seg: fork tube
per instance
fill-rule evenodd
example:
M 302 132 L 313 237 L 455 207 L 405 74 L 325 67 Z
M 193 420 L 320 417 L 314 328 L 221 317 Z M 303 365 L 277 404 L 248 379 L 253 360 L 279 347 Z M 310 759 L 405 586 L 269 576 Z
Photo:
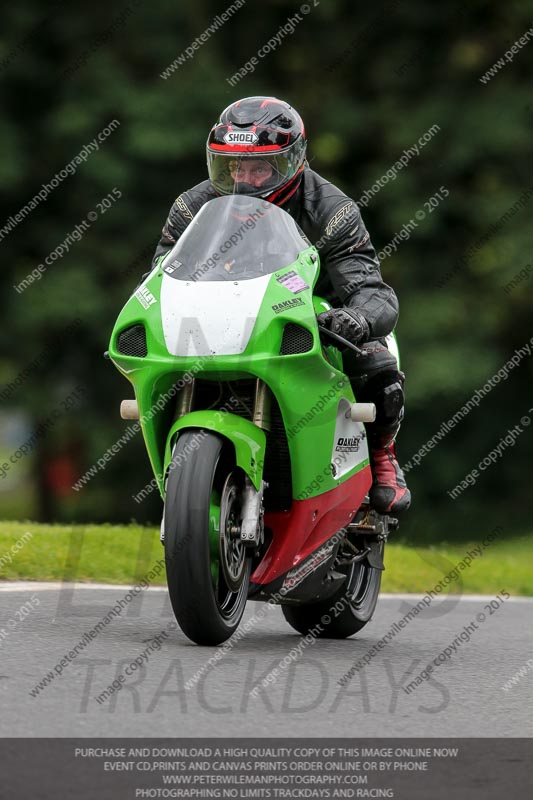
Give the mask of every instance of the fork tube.
M 253 422 L 259 427 L 266 430 L 271 430 L 271 392 L 267 385 L 261 379 L 256 380 L 253 418 Z
M 196 386 L 196 380 L 192 379 L 190 383 L 185 385 L 179 392 L 177 398 L 175 419 L 178 419 L 192 411 Z

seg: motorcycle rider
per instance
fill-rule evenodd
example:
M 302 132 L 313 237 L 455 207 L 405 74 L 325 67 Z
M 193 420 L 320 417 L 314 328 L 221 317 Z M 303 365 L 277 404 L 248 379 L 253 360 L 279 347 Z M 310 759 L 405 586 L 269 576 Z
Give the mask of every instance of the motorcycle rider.
M 203 205 L 217 196 L 236 193 L 258 197 L 278 205 L 290 214 L 319 252 L 322 269 L 314 291 L 337 307 L 318 315 L 319 323 L 363 348 L 364 357 L 356 357 L 351 349 L 343 352 L 344 370 L 350 378 L 358 402 L 374 402 L 377 412 L 375 422 L 367 425 L 373 481 L 369 495 L 372 506 L 380 513 L 401 513 L 409 508 L 411 496 L 396 457 L 395 440 L 404 412 L 404 376 L 383 339 L 395 328 L 398 317 L 398 302 L 394 291 L 382 280 L 379 262 L 356 203 L 335 186 L 310 169 L 306 159 L 306 134 L 300 115 L 287 103 L 272 97 L 257 96 L 242 99 L 228 106 L 210 131 L 207 142 L 207 162 L 209 179 L 180 194 L 171 208 L 154 256 L 154 262 L 170 250 Z

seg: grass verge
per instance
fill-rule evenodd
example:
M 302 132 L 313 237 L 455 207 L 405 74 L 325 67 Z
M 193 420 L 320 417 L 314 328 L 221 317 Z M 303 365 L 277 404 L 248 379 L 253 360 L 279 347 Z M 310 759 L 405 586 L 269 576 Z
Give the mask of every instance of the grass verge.
M 16 522 L 0 522 L 0 580 L 72 581 L 132 584 L 141 579 L 163 555 L 158 530 L 133 524 L 128 526 L 94 525 L 53 526 Z M 453 582 L 442 592 L 492 594 L 505 590 L 514 595 L 533 595 L 533 541 L 527 537 L 508 539 L 502 537 L 476 557 L 468 568 L 459 572 L 459 582 Z M 460 545 L 443 543 L 439 546 L 419 547 L 391 543 L 387 546 L 386 565 L 382 586 L 383 592 L 409 592 L 424 593 L 430 590 L 478 545 L 475 541 Z M 163 574 L 158 582 L 165 584 Z

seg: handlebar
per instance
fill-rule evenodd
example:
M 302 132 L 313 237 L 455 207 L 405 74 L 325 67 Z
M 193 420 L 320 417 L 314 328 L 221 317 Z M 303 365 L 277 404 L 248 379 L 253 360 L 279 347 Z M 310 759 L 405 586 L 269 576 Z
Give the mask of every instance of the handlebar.
M 343 347 L 348 348 L 352 350 L 359 356 L 363 356 L 364 354 L 362 350 L 351 342 L 343 337 L 333 332 L 324 326 L 319 325 L 318 326 L 321 334 L 325 334 L 339 343 L 343 345 Z

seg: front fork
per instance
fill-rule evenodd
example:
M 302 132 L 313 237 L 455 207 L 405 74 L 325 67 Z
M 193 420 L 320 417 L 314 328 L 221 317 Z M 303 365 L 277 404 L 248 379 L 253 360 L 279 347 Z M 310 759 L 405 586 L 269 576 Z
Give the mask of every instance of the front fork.
M 252 422 L 232 413 L 213 410 L 193 410 L 196 386 L 195 379 L 181 389 L 177 397 L 175 418 L 167 437 L 164 463 L 165 467 L 164 474 L 168 474 L 173 449 L 177 438 L 182 430 L 199 428 L 212 431 L 230 442 L 234 447 L 236 464 L 244 473 L 244 480 L 242 485 L 240 539 L 248 547 L 256 549 L 261 545 L 263 538 L 263 495 L 266 485 L 263 479 L 263 472 L 266 448 L 266 437 L 265 430 L 271 430 L 271 392 L 267 385 L 258 378 L 256 381 Z

